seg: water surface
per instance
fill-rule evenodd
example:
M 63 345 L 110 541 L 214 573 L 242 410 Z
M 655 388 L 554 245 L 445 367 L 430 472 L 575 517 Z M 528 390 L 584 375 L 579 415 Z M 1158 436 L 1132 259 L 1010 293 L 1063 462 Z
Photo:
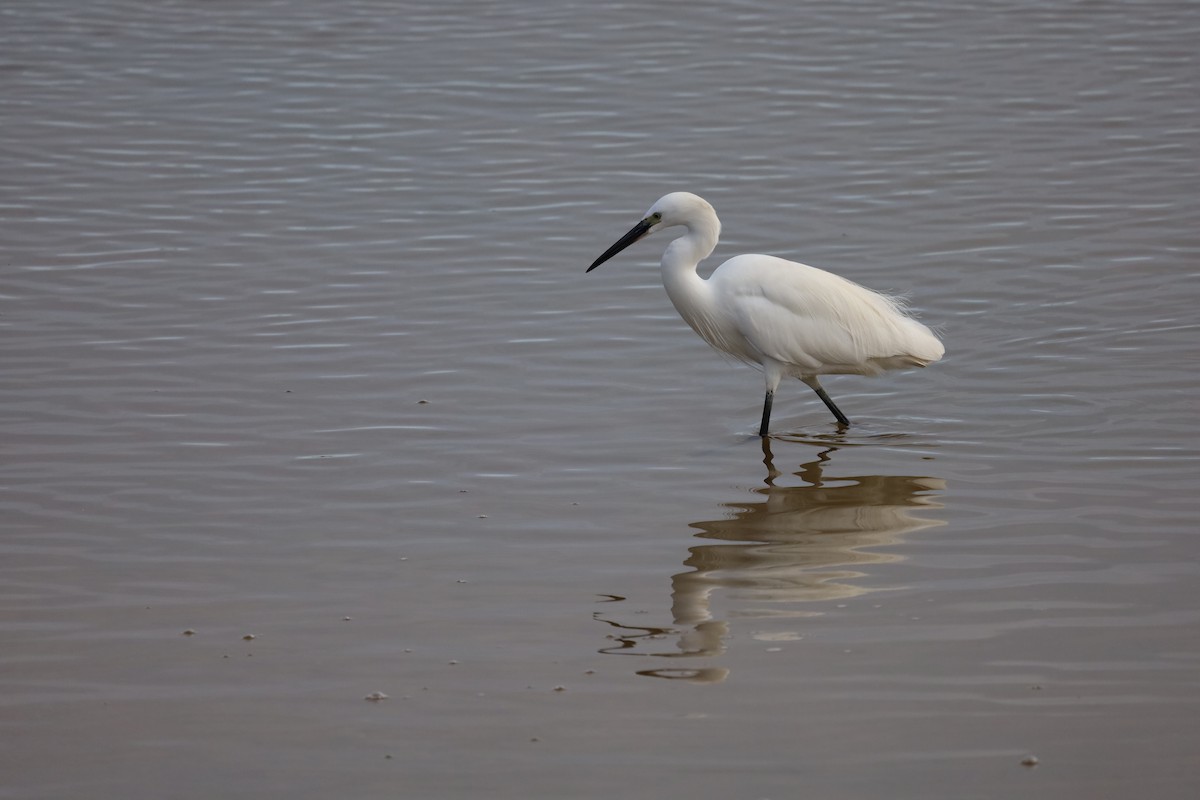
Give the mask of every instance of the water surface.
M 1200 11 L 1188 4 L 735 2 L 712 7 L 610 3 L 76 3 L 52 0 L 0 10 L 1 435 L 0 632 L 0 797 L 455 797 L 1190 798 L 1200 777 L 1196 392 Z M 740 252 L 773 252 L 899 293 L 946 339 L 946 360 L 920 372 L 825 382 L 856 426 L 841 433 L 805 386 L 783 386 L 766 447 L 756 438 L 762 379 L 713 355 L 673 313 L 654 268 L 665 240 L 650 239 L 586 277 L 582 270 L 661 194 L 679 188 L 707 196 L 725 223 L 713 264 Z

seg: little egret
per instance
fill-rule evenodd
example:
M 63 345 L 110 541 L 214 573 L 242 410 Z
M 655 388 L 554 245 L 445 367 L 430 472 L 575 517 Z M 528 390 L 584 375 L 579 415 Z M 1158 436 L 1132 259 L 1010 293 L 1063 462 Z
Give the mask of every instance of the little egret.
M 831 273 L 813 267 L 767 255 L 751 254 L 736 256 L 721 264 L 707 280 L 697 275 L 697 265 L 715 250 L 721 224 L 712 206 L 700 196 L 684 192 L 667 193 L 650 207 L 643 219 L 592 263 L 587 273 L 642 238 L 663 229 L 680 226 L 687 230 L 667 245 L 661 261 L 661 274 L 667 294 L 683 319 L 707 344 L 744 362 L 762 366 L 766 390 L 759 436 L 767 436 L 774 394 L 784 375 L 793 376 L 814 390 L 843 427 L 851 423 L 821 386 L 817 376 L 828 374 L 876 375 L 886 370 L 925 366 L 942 358 L 944 346 L 928 328 L 909 316 L 898 299 L 875 292 Z

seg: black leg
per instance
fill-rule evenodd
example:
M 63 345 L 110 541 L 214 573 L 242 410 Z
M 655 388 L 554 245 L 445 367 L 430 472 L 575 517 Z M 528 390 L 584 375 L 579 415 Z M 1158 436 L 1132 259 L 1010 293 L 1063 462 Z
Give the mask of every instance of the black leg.
M 762 419 L 759 432 L 759 437 L 766 437 L 768 434 L 768 429 L 774 394 L 772 391 L 768 391 L 765 396 Z
M 849 419 L 842 413 L 817 380 L 814 378 L 810 381 L 804 382 L 812 388 L 833 414 L 841 425 L 848 426 L 851 424 Z

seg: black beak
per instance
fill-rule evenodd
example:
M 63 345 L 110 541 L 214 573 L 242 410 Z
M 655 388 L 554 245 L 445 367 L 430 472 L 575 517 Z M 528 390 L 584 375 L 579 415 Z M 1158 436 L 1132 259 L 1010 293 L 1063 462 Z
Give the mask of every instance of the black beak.
M 649 217 L 642 220 L 591 264 L 585 272 L 589 272 L 641 238 L 646 235 L 653 223 Z

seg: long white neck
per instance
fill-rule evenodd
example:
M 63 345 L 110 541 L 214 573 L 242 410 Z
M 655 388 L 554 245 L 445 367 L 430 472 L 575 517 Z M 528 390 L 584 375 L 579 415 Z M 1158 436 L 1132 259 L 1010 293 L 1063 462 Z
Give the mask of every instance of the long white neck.
M 708 283 L 696 273 L 700 261 L 709 256 L 715 248 L 719 235 L 720 225 L 714 213 L 710 219 L 699 219 L 688 223 L 686 233 L 672 241 L 667 247 L 661 261 L 661 273 L 664 286 L 671 301 L 684 320 L 705 339 L 711 341 L 708 332 L 711 326 L 707 323 L 715 314 L 715 306 Z

